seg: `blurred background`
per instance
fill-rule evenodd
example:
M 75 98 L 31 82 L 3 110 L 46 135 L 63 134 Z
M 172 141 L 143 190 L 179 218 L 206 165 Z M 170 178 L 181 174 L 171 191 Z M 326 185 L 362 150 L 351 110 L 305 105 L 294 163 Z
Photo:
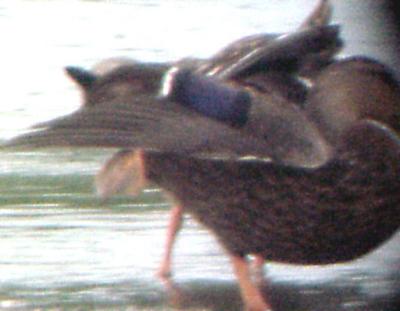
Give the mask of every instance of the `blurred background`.
M 175 310 L 164 287 L 154 275 L 163 251 L 164 234 L 170 205 L 156 188 L 148 189 L 136 199 L 118 197 L 107 202 L 100 202 L 93 193 L 92 177 L 113 150 L 86 149 L 28 152 L 0 152 L 0 310 L 109 310 Z M 314 7 L 318 0 L 117 0 L 113 1 L 99 0 L 0 0 L 0 86 L 0 141 L 21 133 L 31 124 L 73 111 L 80 105 L 80 94 L 76 87 L 64 74 L 63 68 L 68 65 L 79 65 L 87 68 L 107 57 L 123 56 L 145 61 L 167 61 L 189 56 L 208 57 L 230 42 L 246 35 L 264 32 L 286 32 L 295 29 Z M 272 281 L 271 289 L 272 303 L 276 310 L 369 310 L 396 311 L 399 303 L 400 289 L 400 237 L 398 233 L 394 238 L 371 254 L 352 263 L 325 267 L 301 267 L 273 264 L 265 265 L 265 273 Z M 177 244 L 174 263 L 175 279 L 181 294 L 181 310 L 241 310 L 240 298 L 229 263 L 213 237 L 188 217 Z M 396 75 L 400 75 L 398 12 L 394 9 L 396 1 L 356 0 L 332 0 L 334 7 L 334 22 L 341 24 L 346 45 L 340 57 L 362 54 L 377 58 L 392 68 Z

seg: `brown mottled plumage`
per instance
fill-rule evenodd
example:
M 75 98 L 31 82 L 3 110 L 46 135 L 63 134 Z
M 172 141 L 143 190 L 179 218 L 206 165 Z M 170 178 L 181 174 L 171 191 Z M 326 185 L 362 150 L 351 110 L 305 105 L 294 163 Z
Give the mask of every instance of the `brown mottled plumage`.
M 310 90 L 305 108 L 307 114 L 313 119 L 330 143 L 336 143 L 343 131 L 345 129 L 358 119 L 363 119 L 368 118 L 382 121 L 392 127 L 399 132 L 400 128 L 400 118 L 399 99 L 400 93 L 398 83 L 391 71 L 387 66 L 368 58 L 359 56 L 345 59 L 332 64 L 317 74 L 314 85 Z
M 316 169 L 308 169 L 283 166 L 270 162 L 263 162 L 251 160 L 207 160 L 148 152 L 144 153 L 145 174 L 148 179 L 172 193 L 186 208 L 189 213 L 214 232 L 228 252 L 240 256 L 254 253 L 262 255 L 266 260 L 297 264 L 326 264 L 347 261 L 365 254 L 391 236 L 400 225 L 400 181 L 398 174 L 400 167 L 400 140 L 390 129 L 371 121 L 358 122 L 350 128 L 337 148 L 335 156 L 326 164 Z

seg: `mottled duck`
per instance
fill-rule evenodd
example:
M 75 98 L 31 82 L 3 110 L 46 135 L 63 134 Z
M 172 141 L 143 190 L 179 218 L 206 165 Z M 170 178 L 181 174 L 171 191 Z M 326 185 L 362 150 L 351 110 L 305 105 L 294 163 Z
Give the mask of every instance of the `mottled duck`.
M 67 73 L 79 86 L 83 92 L 84 104 L 88 106 L 103 102 L 123 101 L 139 94 L 156 94 L 163 74 L 173 66 L 183 65 L 195 72 L 216 77 L 264 93 L 283 98 L 302 106 L 306 98 L 307 88 L 299 77 L 310 79 L 322 68 L 331 62 L 332 58 L 341 47 L 341 42 L 338 36 L 337 27 L 325 28 L 322 32 L 314 31 L 306 32 L 287 37 L 277 43 L 276 39 L 283 35 L 275 34 L 259 34 L 246 37 L 232 43 L 209 59 L 187 59 L 174 63 L 142 63 L 129 59 L 112 58 L 101 62 L 90 71 L 77 67 L 66 67 Z M 113 165 L 113 175 L 105 173 L 110 172 L 109 165 L 106 165 L 97 178 L 98 193 L 103 197 L 107 197 L 117 192 L 124 191 L 124 185 L 129 182 L 130 175 L 125 167 L 118 169 Z M 177 232 L 181 226 L 183 210 L 183 206 L 177 205 L 172 208 L 167 237 L 165 253 L 158 272 L 159 276 L 166 277 L 171 275 L 171 260 L 172 248 Z M 326 25 L 330 22 L 331 8 L 328 1 L 321 1 L 316 8 L 297 30 L 301 31 Z M 255 56 L 261 57 L 258 61 L 251 57 L 243 64 L 241 60 L 258 49 L 263 51 Z M 292 54 L 284 52 L 290 50 Z M 109 162 L 115 164 L 114 159 Z M 241 66 L 237 67 L 238 62 Z

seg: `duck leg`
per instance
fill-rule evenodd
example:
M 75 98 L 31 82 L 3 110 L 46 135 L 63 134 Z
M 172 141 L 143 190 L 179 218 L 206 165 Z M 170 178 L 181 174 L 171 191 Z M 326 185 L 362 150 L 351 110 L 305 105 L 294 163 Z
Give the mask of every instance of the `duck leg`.
M 167 230 L 166 241 L 164 252 L 160 266 L 157 272 L 157 276 L 161 279 L 165 279 L 171 277 L 171 267 L 173 246 L 176 240 L 177 235 L 181 227 L 183 218 L 183 209 L 182 205 L 178 204 L 171 209 L 169 222 Z
M 241 294 L 245 307 L 245 311 L 272 311 L 272 309 L 268 302 L 265 301 L 261 292 L 257 286 L 252 282 L 251 275 L 250 267 L 248 263 L 244 257 L 239 256 L 230 254 L 230 257 L 234 272 L 239 284 Z
M 264 274 L 263 269 L 265 263 L 265 259 L 260 255 L 256 254 L 254 254 L 254 258 L 252 260 L 251 265 L 252 273 L 254 280 L 255 283 L 259 286 L 261 286 L 263 282 L 264 278 Z

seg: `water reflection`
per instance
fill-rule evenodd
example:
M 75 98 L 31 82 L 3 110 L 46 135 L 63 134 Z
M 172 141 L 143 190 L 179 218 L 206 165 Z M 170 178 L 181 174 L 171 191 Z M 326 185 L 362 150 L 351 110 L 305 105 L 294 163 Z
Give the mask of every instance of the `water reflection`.
M 168 205 L 158 191 L 148 191 L 135 200 L 120 197 L 103 203 L 92 195 L 92 176 L 111 152 L 102 150 L 73 150 L 31 152 L 0 153 L 0 309 L 99 309 L 164 310 L 168 309 L 197 310 L 242 310 L 237 287 L 227 260 L 212 236 L 188 218 L 176 247 L 175 266 L 176 292 L 171 297 L 153 275 L 162 252 Z M 79 104 L 79 96 L 74 85 L 63 76 L 61 69 L 68 64 L 90 65 L 105 57 L 123 55 L 143 60 L 163 61 L 190 55 L 206 57 L 230 41 L 247 34 L 267 31 L 279 32 L 293 29 L 307 14 L 315 1 L 310 0 L 296 1 L 175 1 L 10 1 L 0 3 L 0 28 L 9 30 L 2 35 L 2 55 L 0 62 L 5 86 L 0 94 L 0 137 L 4 138 L 20 132 L 25 126 L 75 109 Z M 265 270 L 273 285 L 264 292 L 270 292 L 275 310 L 397 310 L 394 303 L 399 302 L 400 274 L 400 234 L 372 254 L 351 264 L 326 267 L 294 267 L 283 265 L 268 265 Z M 344 34 L 349 42 L 343 54 L 364 53 L 377 57 L 398 69 L 399 62 L 390 43 L 395 40 L 393 32 L 379 15 L 378 1 L 337 1 L 335 19 L 344 24 Z

